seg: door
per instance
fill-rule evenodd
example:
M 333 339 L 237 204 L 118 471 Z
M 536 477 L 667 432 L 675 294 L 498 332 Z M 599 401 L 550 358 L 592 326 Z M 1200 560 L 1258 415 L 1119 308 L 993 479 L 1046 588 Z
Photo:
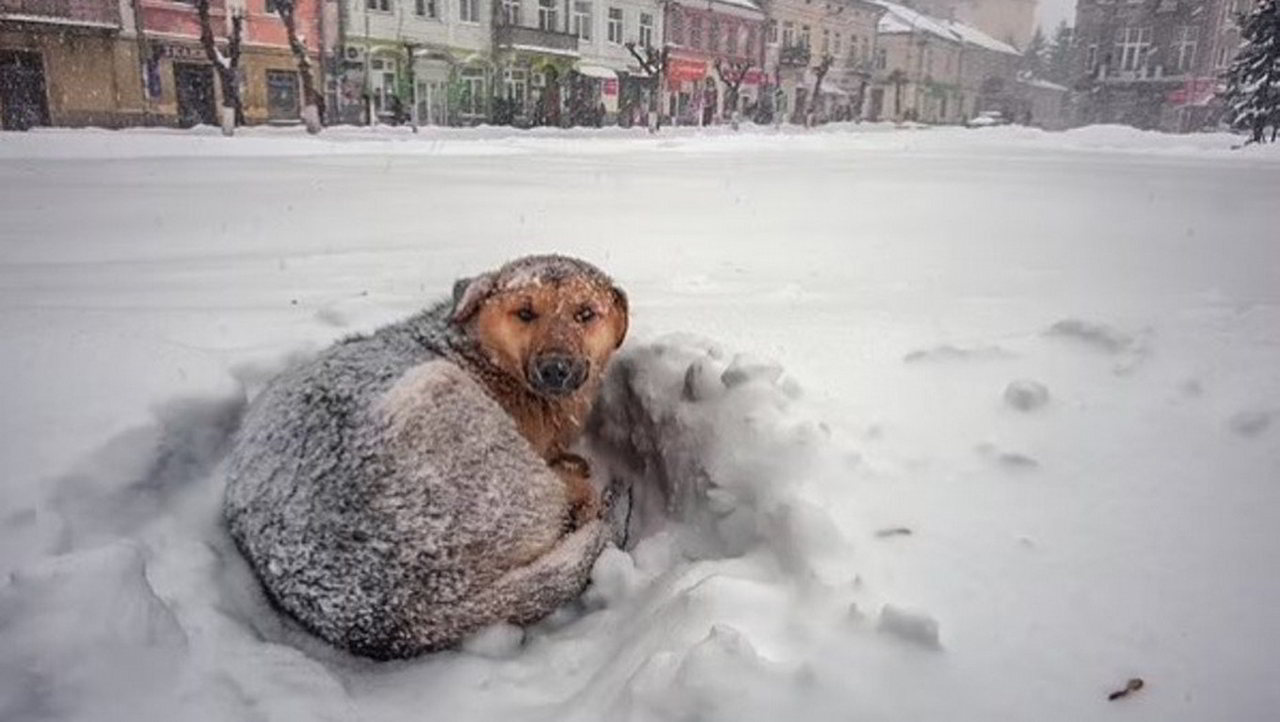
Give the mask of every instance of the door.
M 40 125 L 50 125 L 42 59 L 38 52 L 7 50 L 0 52 L 0 127 L 7 130 L 23 130 Z
M 175 63 L 174 67 L 178 112 L 178 122 L 181 127 L 189 127 L 199 124 L 218 125 L 215 101 L 213 68 L 206 65 Z
M 871 121 L 878 121 L 883 111 L 884 99 L 884 90 L 881 88 L 875 88 L 871 90 L 870 101 L 870 107 L 868 111 L 868 116 Z

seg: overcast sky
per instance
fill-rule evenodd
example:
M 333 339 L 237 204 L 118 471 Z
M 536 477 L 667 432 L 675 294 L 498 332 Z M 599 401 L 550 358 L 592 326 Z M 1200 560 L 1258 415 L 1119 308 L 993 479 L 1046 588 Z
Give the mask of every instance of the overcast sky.
M 1042 26 L 1047 37 L 1051 38 L 1054 29 L 1061 20 L 1066 20 L 1069 25 L 1074 25 L 1075 0 L 1037 0 L 1037 22 Z

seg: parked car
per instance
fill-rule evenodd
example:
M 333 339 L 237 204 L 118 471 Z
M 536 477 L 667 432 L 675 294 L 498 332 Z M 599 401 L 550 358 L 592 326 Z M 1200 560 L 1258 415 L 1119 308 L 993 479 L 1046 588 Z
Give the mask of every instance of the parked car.
M 966 127 L 986 127 L 1009 124 L 1010 120 L 999 111 L 984 111 L 966 122 Z

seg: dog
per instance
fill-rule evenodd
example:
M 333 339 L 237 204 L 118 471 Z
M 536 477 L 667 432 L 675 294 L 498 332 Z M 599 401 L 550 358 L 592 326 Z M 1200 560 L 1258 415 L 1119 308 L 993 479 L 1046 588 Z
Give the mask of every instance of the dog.
M 494 622 L 531 623 L 580 594 L 609 534 L 586 461 L 568 452 L 584 426 L 610 358 L 628 333 L 628 298 L 603 271 L 578 259 L 548 254 L 517 259 L 492 272 L 456 282 L 451 300 L 370 334 L 347 339 L 271 381 L 247 411 L 228 460 L 225 517 L 232 537 L 274 604 L 322 639 L 356 654 L 377 659 L 405 658 L 454 646 L 467 635 Z

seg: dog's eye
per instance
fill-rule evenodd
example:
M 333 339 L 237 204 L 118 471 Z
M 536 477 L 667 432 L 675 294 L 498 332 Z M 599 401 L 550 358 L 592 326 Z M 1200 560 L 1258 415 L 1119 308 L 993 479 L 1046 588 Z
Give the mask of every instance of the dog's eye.
M 521 307 L 515 314 L 519 320 L 525 323 L 530 323 L 538 318 L 538 314 L 528 307 Z
M 593 309 L 589 307 L 580 308 L 575 315 L 575 320 L 581 323 L 587 323 L 595 319 L 597 315 Z

